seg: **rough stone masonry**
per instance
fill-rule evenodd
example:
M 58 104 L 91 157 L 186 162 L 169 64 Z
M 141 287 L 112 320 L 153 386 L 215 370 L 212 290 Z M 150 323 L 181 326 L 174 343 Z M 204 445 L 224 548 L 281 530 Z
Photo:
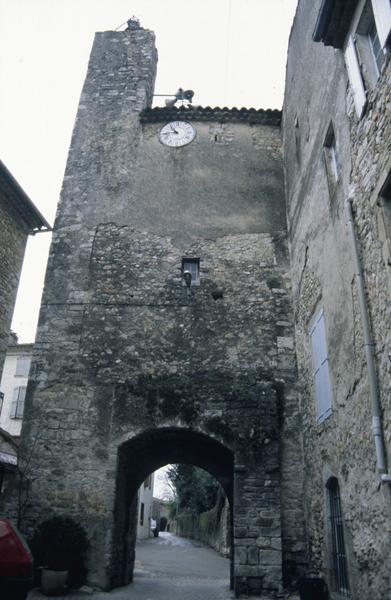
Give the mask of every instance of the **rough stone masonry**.
M 233 511 L 233 584 L 237 594 L 277 591 L 300 573 L 304 559 L 300 430 L 297 404 L 280 133 L 278 111 L 199 109 L 150 109 L 157 61 L 153 33 L 138 27 L 124 31 L 97 33 L 76 120 L 53 237 L 30 382 L 27 397 L 21 455 L 32 483 L 29 500 L 24 508 L 22 528 L 28 532 L 36 522 L 56 512 L 71 515 L 85 527 L 90 537 L 89 583 L 106 589 L 130 581 L 134 549 L 132 505 L 138 487 L 148 473 L 169 462 L 191 462 L 211 471 L 223 484 Z M 157 139 L 161 127 L 174 118 L 190 121 L 197 131 L 193 143 L 181 148 L 167 148 Z M 199 259 L 199 284 L 188 291 L 182 276 L 183 258 Z

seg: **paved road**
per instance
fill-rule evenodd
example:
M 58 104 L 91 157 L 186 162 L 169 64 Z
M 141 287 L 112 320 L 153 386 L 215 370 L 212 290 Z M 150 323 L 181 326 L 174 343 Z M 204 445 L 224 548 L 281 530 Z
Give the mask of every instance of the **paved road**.
M 158 538 L 151 538 L 138 543 L 136 547 L 136 565 L 134 582 L 130 585 L 107 592 L 95 592 L 91 590 L 72 592 L 64 596 L 57 596 L 57 600 L 216 600 L 230 600 L 235 596 L 229 589 L 229 560 L 222 557 L 213 550 L 196 541 L 180 538 L 172 534 L 161 532 Z M 48 600 L 38 590 L 34 590 L 28 595 L 28 600 Z M 298 596 L 290 596 L 290 600 L 298 600 Z
M 90 598 L 94 600 L 230 600 L 234 596 L 229 589 L 229 560 L 222 557 L 213 550 L 195 541 L 177 537 L 169 533 L 161 532 L 158 538 L 151 538 L 137 544 L 136 551 L 136 566 L 134 580 L 132 584 L 107 593 L 103 592 L 77 592 L 56 598 L 67 600 L 86 600 Z M 29 600 L 47 599 L 37 589 L 29 593 Z

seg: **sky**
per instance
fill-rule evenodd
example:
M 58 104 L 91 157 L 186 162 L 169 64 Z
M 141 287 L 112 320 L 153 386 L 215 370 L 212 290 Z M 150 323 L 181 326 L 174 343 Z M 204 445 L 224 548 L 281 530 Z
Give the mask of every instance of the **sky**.
M 0 0 L 0 157 L 49 223 L 53 224 L 75 117 L 95 31 L 123 29 L 128 17 L 137 16 L 142 27 L 155 31 L 159 58 L 155 93 L 172 94 L 180 87 L 195 90 L 194 103 L 203 106 L 282 108 L 287 45 L 297 0 Z M 22 342 L 34 342 L 35 334 L 50 238 L 50 234 L 44 233 L 29 238 L 12 326 Z

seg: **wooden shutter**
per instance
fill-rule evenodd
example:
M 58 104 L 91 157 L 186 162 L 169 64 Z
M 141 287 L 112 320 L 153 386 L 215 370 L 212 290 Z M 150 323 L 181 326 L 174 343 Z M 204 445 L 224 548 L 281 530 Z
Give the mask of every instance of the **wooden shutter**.
M 19 387 L 19 391 L 17 404 L 16 413 L 16 418 L 18 418 L 22 419 L 23 417 L 24 409 L 24 405 L 26 393 L 26 387 Z
M 391 26 L 391 4 L 390 0 L 372 0 L 372 5 L 375 22 L 378 35 L 381 46 L 384 48 L 386 44 L 388 38 L 390 34 Z
M 16 369 L 15 376 L 27 377 L 29 373 L 30 363 L 30 357 L 26 356 L 18 356 L 17 359 Z
M 361 117 L 366 103 L 366 94 L 360 68 L 354 43 L 353 39 L 350 35 L 344 54 L 349 79 L 352 89 L 356 112 L 359 118 Z
M 19 394 L 19 387 L 13 389 L 13 399 L 11 405 L 10 418 L 16 418 L 17 411 L 17 407 Z
M 313 358 L 315 394 L 316 400 L 316 417 L 318 422 L 321 422 L 331 414 L 331 387 L 329 373 L 329 367 L 326 340 L 323 310 L 317 316 L 314 324 L 311 330 L 312 350 Z

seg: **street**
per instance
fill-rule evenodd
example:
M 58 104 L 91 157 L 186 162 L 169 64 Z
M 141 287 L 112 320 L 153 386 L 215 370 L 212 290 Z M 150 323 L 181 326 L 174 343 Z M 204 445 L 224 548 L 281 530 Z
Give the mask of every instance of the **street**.
M 136 547 L 136 564 L 134 582 L 130 585 L 107 592 L 76 591 L 56 598 L 62 599 L 83 600 L 90 598 L 94 600 L 228 600 L 234 597 L 229 588 L 229 560 L 222 557 L 216 552 L 198 542 L 178 537 L 168 532 L 161 532 L 158 538 L 152 538 L 139 542 Z M 28 600 L 42 600 L 47 598 L 37 590 L 33 590 L 28 596 Z

